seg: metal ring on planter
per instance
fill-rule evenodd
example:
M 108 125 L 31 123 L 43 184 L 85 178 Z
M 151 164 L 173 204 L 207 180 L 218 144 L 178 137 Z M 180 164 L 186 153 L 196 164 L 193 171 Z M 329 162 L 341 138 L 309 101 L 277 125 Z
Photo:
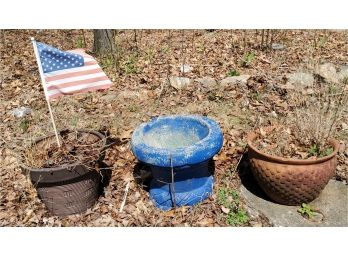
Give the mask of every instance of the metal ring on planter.
M 209 168 L 209 162 L 216 153 L 221 149 L 223 142 L 223 137 L 222 132 L 218 124 L 214 121 L 204 116 L 192 115 L 173 115 L 156 118 L 147 123 L 142 124 L 133 132 L 131 144 L 133 153 L 137 157 L 139 161 L 149 164 L 151 169 L 153 179 L 150 185 L 150 197 L 158 208 L 165 210 L 178 206 L 188 205 L 192 206 L 202 201 L 211 195 L 213 186 L 213 178 L 211 170 Z

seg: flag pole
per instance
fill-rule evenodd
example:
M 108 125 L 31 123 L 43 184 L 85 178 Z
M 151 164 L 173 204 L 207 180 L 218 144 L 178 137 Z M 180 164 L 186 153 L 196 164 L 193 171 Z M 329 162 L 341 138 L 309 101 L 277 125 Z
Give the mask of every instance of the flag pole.
M 41 81 L 44 91 L 45 97 L 47 102 L 51 120 L 53 125 L 54 130 L 58 146 L 61 147 L 61 146 L 58 134 L 56 127 L 55 121 L 53 116 L 51 107 L 50 102 L 48 97 L 46 83 L 44 77 L 41 63 L 37 47 L 34 37 L 31 37 L 31 39 L 33 46 L 36 59 L 39 70 Z

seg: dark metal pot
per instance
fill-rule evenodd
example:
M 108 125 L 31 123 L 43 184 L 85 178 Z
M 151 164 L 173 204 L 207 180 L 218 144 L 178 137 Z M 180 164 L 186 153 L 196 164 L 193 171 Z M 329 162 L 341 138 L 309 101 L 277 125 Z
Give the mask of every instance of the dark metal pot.
M 81 163 L 76 163 L 49 168 L 32 168 L 27 166 L 20 161 L 20 166 L 23 172 L 24 172 L 30 176 L 31 181 L 36 189 L 39 197 L 45 204 L 49 211 L 53 214 L 59 216 L 63 216 L 85 212 L 88 208 L 92 207 L 98 198 L 98 193 L 101 177 L 97 171 L 89 168 L 92 165 Z M 98 132 L 92 131 L 78 130 L 77 133 L 90 133 L 100 138 L 103 142 L 103 149 L 106 145 L 106 140 L 105 136 Z M 54 136 L 55 135 L 49 135 L 49 136 L 36 140 L 35 144 Z M 99 157 L 91 162 L 97 162 L 103 159 L 104 155 L 100 153 Z M 67 130 L 59 132 L 61 133 L 67 132 Z

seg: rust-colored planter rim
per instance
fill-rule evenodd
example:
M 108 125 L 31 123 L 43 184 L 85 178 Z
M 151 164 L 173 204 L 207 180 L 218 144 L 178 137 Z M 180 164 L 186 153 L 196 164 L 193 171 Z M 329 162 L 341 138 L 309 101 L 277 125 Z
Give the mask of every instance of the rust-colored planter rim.
M 305 160 L 291 158 L 287 158 L 271 155 L 263 152 L 257 149 L 252 143 L 257 137 L 257 132 L 253 131 L 248 134 L 247 139 L 247 143 L 249 148 L 253 150 L 255 152 L 267 159 L 278 163 L 289 164 L 298 165 L 315 164 L 324 162 L 333 158 L 337 154 L 339 147 L 339 143 L 337 140 L 332 138 L 328 141 L 330 144 L 334 149 L 334 150 L 330 155 L 316 159 L 310 160 L 305 159 Z

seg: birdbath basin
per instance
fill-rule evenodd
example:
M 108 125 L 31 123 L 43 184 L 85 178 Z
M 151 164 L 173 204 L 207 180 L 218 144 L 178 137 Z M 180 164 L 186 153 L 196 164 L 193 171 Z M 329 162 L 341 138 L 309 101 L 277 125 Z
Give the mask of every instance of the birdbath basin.
M 204 116 L 192 115 L 173 115 L 159 117 L 152 120 L 137 127 L 132 135 L 131 146 L 133 153 L 139 161 L 148 164 L 151 168 L 152 175 L 153 179 L 150 185 L 150 197 L 158 208 L 167 210 L 175 206 L 194 205 L 204 200 L 212 193 L 213 181 L 213 177 L 209 166 L 209 162 L 216 153 L 221 149 L 223 142 L 223 137 L 222 132 L 218 124 L 211 119 Z

